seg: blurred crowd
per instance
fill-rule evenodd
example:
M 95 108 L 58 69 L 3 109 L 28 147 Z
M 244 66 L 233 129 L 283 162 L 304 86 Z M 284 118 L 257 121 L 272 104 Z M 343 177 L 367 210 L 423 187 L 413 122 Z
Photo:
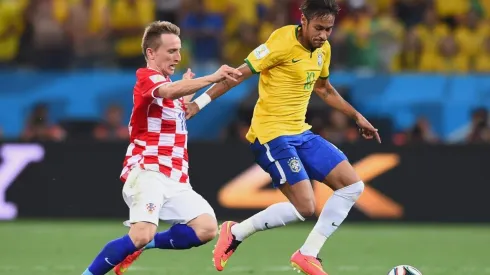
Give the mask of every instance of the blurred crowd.
M 300 17 L 299 6 L 303 0 L 44 0 L 1 0 L 0 5 L 0 67 L 11 67 L 54 69 L 105 67 L 133 68 L 144 64 L 140 47 L 140 37 L 145 26 L 153 20 L 168 20 L 181 26 L 184 48 L 182 67 L 193 66 L 212 66 L 224 62 L 235 66 L 240 65 L 247 54 L 267 38 L 274 29 L 287 24 L 298 24 Z M 354 69 L 384 71 L 465 72 L 469 71 L 490 72 L 490 0 L 338 0 L 342 10 L 337 17 L 335 30 L 330 40 L 333 50 L 332 67 L 339 69 Z
M 99 121 L 86 121 L 59 123 L 51 120 L 48 105 L 41 103 L 34 107 L 28 117 L 20 138 L 25 141 L 46 141 L 57 142 L 69 140 L 127 141 L 129 137 L 127 124 L 123 116 L 123 109 L 117 105 L 112 105 L 107 108 L 103 118 Z M 313 108 L 308 109 L 307 121 L 312 127 L 312 131 L 327 139 L 335 144 L 346 144 L 363 142 L 355 122 L 338 111 L 325 108 Z M 379 130 L 384 143 L 397 145 L 416 144 L 438 144 L 443 142 L 432 127 L 430 121 L 424 117 L 419 117 L 414 125 L 402 131 L 395 131 L 389 119 L 369 119 Z M 488 110 L 484 108 L 477 108 L 471 112 L 471 122 L 460 130 L 457 136 L 451 139 L 450 143 L 467 144 L 490 144 L 490 123 Z M 219 139 L 223 141 L 239 141 L 247 144 L 245 136 L 250 126 L 250 122 L 253 110 L 252 106 L 244 104 L 239 110 L 236 117 L 229 126 L 223 129 Z M 0 129 L 0 141 L 2 138 L 2 134 Z
M 148 23 L 157 20 L 168 20 L 181 26 L 183 43 L 181 68 L 215 68 L 223 62 L 236 67 L 243 63 L 243 58 L 259 44 L 265 41 L 274 29 L 289 24 L 299 24 L 300 18 L 299 6 L 303 0 L 0 0 L 0 69 L 27 69 L 60 70 L 100 68 L 117 68 L 134 69 L 145 64 L 140 48 L 142 31 Z M 384 72 L 415 71 L 428 72 L 490 72 L 490 0 L 337 0 L 341 7 L 333 34 L 329 39 L 332 46 L 332 69 Z M 339 113 L 316 113 L 307 117 L 315 131 L 334 142 L 354 142 L 358 140 L 357 128 Z M 34 109 L 26 124 L 22 137 L 27 140 L 64 140 L 70 136 L 70 127 L 49 122 L 47 106 L 39 103 Z M 90 135 L 96 139 L 105 140 L 127 139 L 127 131 L 120 106 L 111 106 L 102 120 L 79 128 L 90 129 Z M 413 127 L 389 137 L 396 145 L 414 142 L 437 143 L 439 139 L 426 119 L 420 118 Z M 471 124 L 461 141 L 474 142 L 490 142 L 490 132 L 486 110 L 476 110 Z M 242 139 L 249 123 L 251 112 L 249 107 L 223 134 L 224 139 L 235 138 Z
M 393 128 L 392 122 L 388 119 L 369 118 L 370 122 L 379 129 L 381 138 L 383 143 L 400 146 L 412 144 L 490 144 L 490 123 L 488 110 L 484 108 L 478 108 L 472 111 L 470 123 L 459 130 L 456 136 L 445 141 L 440 138 L 433 128 L 431 122 L 427 118 L 422 116 L 418 118 L 414 124 L 410 127 L 399 132 Z M 312 131 L 316 133 L 335 144 L 339 145 L 366 142 L 372 142 L 363 139 L 359 134 L 359 130 L 355 122 L 340 112 L 323 108 L 323 110 L 309 110 L 307 116 L 307 121 L 312 127 Z M 245 135 L 249 129 L 253 109 L 246 107 L 240 109 L 237 117 L 227 128 L 222 131 L 221 139 L 238 141 L 246 143 Z

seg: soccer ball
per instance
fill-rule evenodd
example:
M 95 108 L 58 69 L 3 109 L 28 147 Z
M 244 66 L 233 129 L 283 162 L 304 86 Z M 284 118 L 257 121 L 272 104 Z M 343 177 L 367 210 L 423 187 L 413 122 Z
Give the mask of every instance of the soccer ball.
M 391 271 L 387 274 L 390 275 L 422 275 L 422 273 L 420 271 L 413 267 L 408 265 L 399 265 L 390 270 Z

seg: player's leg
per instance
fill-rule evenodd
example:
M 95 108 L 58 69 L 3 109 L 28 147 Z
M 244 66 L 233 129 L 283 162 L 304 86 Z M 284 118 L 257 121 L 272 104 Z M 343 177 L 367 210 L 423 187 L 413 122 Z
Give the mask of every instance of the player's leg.
M 315 226 L 309 235 L 303 246 L 292 256 L 291 261 L 293 265 L 307 274 L 327 274 L 315 265 L 311 265 L 311 259 L 318 257 L 319 252 L 327 238 L 331 236 L 344 220 L 347 216 L 350 210 L 363 191 L 364 185 L 355 171 L 348 161 L 344 154 L 336 147 L 329 142 L 318 136 L 310 136 L 306 142 L 298 148 L 298 152 L 310 176 L 314 179 L 325 183 L 335 191 L 324 207 Z
M 188 249 L 200 246 L 214 239 L 218 230 L 216 217 L 214 211 L 207 201 L 200 195 L 195 192 L 189 185 L 184 185 L 170 180 L 168 184 L 173 185 L 173 191 L 164 205 L 160 213 L 160 219 L 166 222 L 173 224 L 171 228 L 165 231 L 157 233 L 154 238 L 144 249 L 160 248 L 161 249 Z
M 229 221 L 222 224 L 218 241 L 214 253 L 214 262 L 218 271 L 223 270 L 228 260 L 243 240 L 256 232 L 283 226 L 290 223 L 304 220 L 306 216 L 313 214 L 315 206 L 313 192 L 309 179 L 294 148 L 289 143 L 291 141 L 284 138 L 279 138 L 267 144 L 261 145 L 257 142 L 252 145 L 252 150 L 255 154 L 257 163 L 271 176 L 273 182 L 273 186 L 281 189 L 281 190 L 292 202 L 283 202 L 274 204 L 240 223 Z M 294 159 L 294 167 L 291 169 L 292 161 Z
M 105 274 L 125 260 L 126 258 L 145 246 L 152 240 L 157 228 L 159 217 L 158 210 L 163 202 L 163 197 L 157 185 L 154 181 L 144 181 L 145 177 L 144 172 L 138 171 L 134 172 L 140 174 L 129 178 L 123 189 L 123 194 L 130 209 L 130 217 L 131 227 L 128 234 L 118 239 L 109 242 L 100 252 L 89 267 L 84 271 L 83 275 L 100 275 Z
M 145 249 L 172 249 L 181 250 L 199 246 L 213 239 L 217 231 L 217 224 L 214 212 L 210 205 L 199 194 L 195 193 L 189 185 L 176 182 L 159 173 L 151 172 L 151 180 L 157 183 L 165 200 L 159 211 L 156 211 L 159 219 L 174 225 L 167 230 L 152 235 L 152 240 L 148 242 L 144 248 L 135 252 L 114 268 L 115 273 L 119 275 L 123 274 Z
M 315 206 L 315 199 L 311 183 L 309 179 L 304 179 L 297 182 L 293 181 L 293 185 L 286 182 L 280 185 L 276 185 L 287 198 L 288 198 L 289 202 L 283 202 L 274 204 L 244 221 L 240 223 L 234 224 L 231 228 L 231 232 L 238 241 L 242 241 L 256 232 L 284 226 L 289 223 L 299 221 L 303 221 L 308 217 L 314 214 Z M 277 169 L 275 167 L 269 170 L 269 171 Z M 277 162 L 282 164 L 282 160 Z M 284 167 L 286 165 L 280 165 Z
M 325 242 L 338 228 L 347 216 L 353 206 L 364 190 L 364 184 L 348 161 L 345 160 L 340 163 L 324 178 L 323 182 L 334 190 L 333 194 L 325 204 L 316 224 L 300 251 L 304 254 L 313 256 L 319 254 L 320 250 Z

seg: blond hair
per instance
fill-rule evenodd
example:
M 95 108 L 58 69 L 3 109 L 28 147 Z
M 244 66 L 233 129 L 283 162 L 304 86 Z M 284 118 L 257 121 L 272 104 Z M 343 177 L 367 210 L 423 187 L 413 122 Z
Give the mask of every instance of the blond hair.
M 148 25 L 145 29 L 142 40 L 142 50 L 143 54 L 147 59 L 146 49 L 150 48 L 156 50 L 160 45 L 160 36 L 163 34 L 174 34 L 178 36 L 180 35 L 180 28 L 174 24 L 170 22 L 166 21 L 155 21 Z

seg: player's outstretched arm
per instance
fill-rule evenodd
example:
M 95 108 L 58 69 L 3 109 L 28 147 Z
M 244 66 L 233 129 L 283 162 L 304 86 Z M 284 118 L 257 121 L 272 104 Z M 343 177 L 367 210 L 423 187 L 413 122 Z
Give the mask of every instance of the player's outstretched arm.
M 345 100 L 342 97 L 331 84 L 327 78 L 319 78 L 315 84 L 314 90 L 317 95 L 327 104 L 332 107 L 342 112 L 356 121 L 361 130 L 362 137 L 369 139 L 375 138 L 381 144 L 381 140 L 377 129 L 372 126 L 371 123 L 350 104 Z
M 231 82 L 238 82 L 236 77 L 241 75 L 240 71 L 234 68 L 232 68 L 226 65 L 223 65 L 213 74 L 198 78 L 192 79 L 185 79 L 167 84 L 159 87 L 158 91 L 158 95 L 161 97 L 171 99 L 177 99 L 189 95 L 191 95 L 200 89 L 205 87 L 211 84 L 221 82 L 224 80 Z
M 227 92 L 231 89 L 250 77 L 253 73 L 247 64 L 244 64 L 237 68 L 240 74 L 235 75 L 236 77 L 236 81 L 232 80 L 228 78 L 215 84 L 209 88 L 206 92 L 201 95 L 192 102 L 187 104 L 186 113 L 186 118 L 189 119 L 199 112 L 203 108 L 213 100 L 214 100 Z

